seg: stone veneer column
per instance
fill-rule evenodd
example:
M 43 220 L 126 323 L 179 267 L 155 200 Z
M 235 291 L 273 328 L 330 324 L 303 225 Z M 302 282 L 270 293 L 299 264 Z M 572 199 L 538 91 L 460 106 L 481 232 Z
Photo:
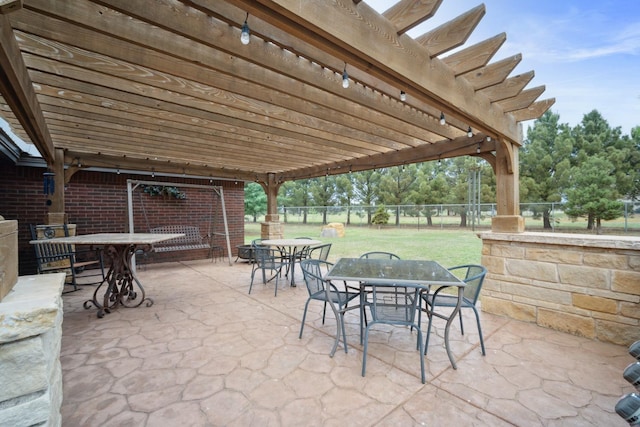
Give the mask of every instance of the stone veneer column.
M 266 239 L 278 239 L 283 238 L 283 224 L 279 220 L 279 215 L 275 214 L 267 214 L 265 217 L 265 221 L 261 225 L 261 238 Z
M 481 303 L 483 311 L 535 323 L 541 326 L 620 345 L 628 345 L 640 338 L 640 238 L 631 236 L 612 236 L 552 233 L 491 233 L 480 233 L 483 242 L 482 263 L 489 270 L 482 289 Z
M 61 294 L 65 278 L 64 272 L 40 275 L 19 277 L 17 283 L 9 293 L 0 303 L 0 426 L 20 427 L 24 426 L 41 425 L 56 427 L 61 425 L 62 379 L 60 356 L 63 312 Z

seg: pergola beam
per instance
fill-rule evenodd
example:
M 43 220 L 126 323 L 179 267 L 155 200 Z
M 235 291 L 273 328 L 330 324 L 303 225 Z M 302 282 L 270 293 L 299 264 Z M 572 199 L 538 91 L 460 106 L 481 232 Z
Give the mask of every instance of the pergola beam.
M 48 164 L 53 164 L 55 160 L 54 145 L 49 133 L 32 84 L 17 43 L 10 22 L 3 12 L 0 16 L 0 93 L 9 106 L 29 137 Z M 17 9 L 14 2 L 5 6 L 8 12 Z
M 455 77 L 477 69 L 486 66 L 491 59 L 506 40 L 506 33 L 500 33 L 500 34 L 459 51 L 443 58 L 442 61 L 454 71 Z
M 441 4 L 443 0 L 399 0 L 398 2 L 381 14 L 386 18 L 395 26 L 398 35 L 403 34 L 430 18 L 434 15 Z
M 434 57 L 462 45 L 467 40 L 486 12 L 484 4 L 480 5 L 428 32 L 416 38 L 417 42 L 426 47 L 431 56 Z
M 233 4 L 307 42 L 314 45 L 388 83 L 407 88 L 413 93 L 435 107 L 467 123 L 474 128 L 505 137 L 510 140 L 518 141 L 519 135 L 516 124 L 497 107 L 481 96 L 474 96 L 474 88 L 463 79 L 454 79 L 451 70 L 436 58 L 431 59 L 427 50 L 407 35 L 398 36 L 392 24 L 363 3 L 356 6 L 349 0 L 336 1 L 330 4 L 323 3 L 321 8 L 314 2 L 301 2 L 297 0 L 229 0 Z

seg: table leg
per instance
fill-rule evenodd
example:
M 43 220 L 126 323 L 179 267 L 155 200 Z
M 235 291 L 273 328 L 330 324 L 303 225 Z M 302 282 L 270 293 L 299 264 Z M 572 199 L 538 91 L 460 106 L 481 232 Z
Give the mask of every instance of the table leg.
M 464 289 L 463 287 L 458 287 L 458 299 L 457 304 L 453 311 L 446 321 L 445 332 L 444 338 L 446 351 L 453 368 L 457 370 L 457 366 L 450 348 L 449 339 L 450 326 L 453 321 L 460 310 Z
M 296 249 L 295 247 L 291 249 L 290 255 L 290 259 L 291 273 L 291 277 L 290 286 L 292 287 L 296 287 L 295 278 L 295 273 L 296 253 Z
M 98 308 L 97 317 L 102 318 L 105 313 L 109 313 L 119 305 L 127 307 L 137 307 L 146 301 L 148 307 L 153 304 L 153 300 L 145 296 L 145 290 L 136 276 L 131 266 L 131 261 L 138 245 L 132 244 L 124 244 L 122 245 L 107 245 L 104 251 L 111 260 L 111 265 L 104 281 L 95 290 L 91 299 L 84 302 L 84 308 L 87 309 L 92 305 Z M 99 290 L 106 285 L 106 289 L 102 298 L 102 303 L 99 302 L 98 297 Z M 147 252 L 151 248 L 147 246 L 143 249 Z
M 334 344 L 332 349 L 330 353 L 330 357 L 334 356 L 340 342 L 340 338 L 343 334 L 344 328 L 343 321 L 343 317 L 340 312 L 335 306 L 331 299 L 331 290 L 327 286 L 326 292 L 328 303 L 334 313 L 336 320 L 336 336 Z M 346 335 L 343 336 L 344 342 L 345 353 L 347 353 Z

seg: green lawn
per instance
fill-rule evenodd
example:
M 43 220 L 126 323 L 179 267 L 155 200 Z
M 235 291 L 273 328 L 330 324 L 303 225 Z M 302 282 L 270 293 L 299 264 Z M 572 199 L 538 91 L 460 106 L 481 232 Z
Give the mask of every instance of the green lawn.
M 332 243 L 329 261 L 333 262 L 342 257 L 357 257 L 363 253 L 370 251 L 383 251 L 392 252 L 404 259 L 425 259 L 434 260 L 447 267 L 470 263 L 479 264 L 481 259 L 482 242 L 475 232 L 469 230 L 413 229 L 406 229 L 391 227 L 383 229 L 355 226 L 346 228 L 344 237 L 320 238 L 321 226 L 317 225 L 303 225 L 285 224 L 284 229 L 284 238 L 291 238 L 303 236 L 321 240 L 325 243 Z M 248 244 L 254 239 L 260 237 L 261 223 L 245 223 L 245 240 Z

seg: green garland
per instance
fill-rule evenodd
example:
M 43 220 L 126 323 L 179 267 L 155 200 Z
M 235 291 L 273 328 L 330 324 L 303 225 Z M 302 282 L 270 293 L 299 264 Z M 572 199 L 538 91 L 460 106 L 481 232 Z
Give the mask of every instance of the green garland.
M 179 188 L 172 186 L 159 186 L 143 185 L 143 192 L 152 196 L 158 196 L 158 195 L 171 197 L 179 200 L 183 200 L 187 198 L 187 196 L 185 192 L 179 190 Z

